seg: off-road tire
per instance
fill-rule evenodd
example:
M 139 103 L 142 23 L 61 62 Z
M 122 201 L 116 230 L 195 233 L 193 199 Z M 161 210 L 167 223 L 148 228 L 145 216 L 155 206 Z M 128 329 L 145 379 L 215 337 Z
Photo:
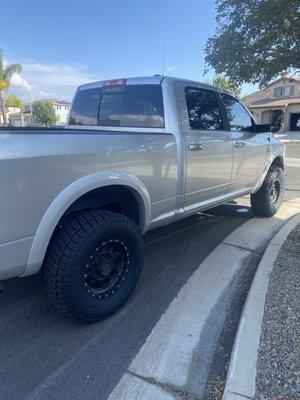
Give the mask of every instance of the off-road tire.
M 279 209 L 282 203 L 284 195 L 285 186 L 284 173 L 282 168 L 278 166 L 272 166 L 268 172 L 264 181 L 262 185 L 259 190 L 255 193 L 251 195 L 251 204 L 253 212 L 258 215 L 265 217 L 271 217 L 275 215 Z
M 68 316 L 72 316 L 78 319 L 92 322 L 102 320 L 117 311 L 127 300 L 136 286 L 140 273 L 143 259 L 142 240 L 139 228 L 125 216 L 114 212 L 99 210 L 88 210 L 71 215 L 60 225 L 56 229 L 50 243 L 46 256 L 44 266 L 44 283 L 47 296 L 54 307 Z M 122 243 L 126 251 L 126 258 L 127 270 L 120 275 L 121 282 L 116 281 L 116 289 L 104 292 L 101 297 L 90 292 L 86 280 L 86 272 L 90 259 L 100 244 L 108 243 L 107 247 L 112 242 Z

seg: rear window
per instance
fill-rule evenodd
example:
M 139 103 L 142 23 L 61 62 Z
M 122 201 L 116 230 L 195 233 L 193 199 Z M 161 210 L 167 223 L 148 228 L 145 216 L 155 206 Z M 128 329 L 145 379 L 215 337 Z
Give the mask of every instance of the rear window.
M 98 115 L 100 96 L 100 92 L 99 88 L 95 89 L 90 89 L 78 91 L 73 104 L 70 115 L 69 122 L 70 125 L 79 125 L 96 126 L 98 122 Z
M 200 88 L 186 87 L 185 92 L 190 127 L 193 129 L 204 130 L 223 130 L 223 125 L 220 108 L 217 100 L 216 95 L 213 91 L 205 89 Z
M 100 89 L 90 89 L 79 91 L 76 96 L 70 117 L 70 124 L 94 126 L 134 127 L 157 128 L 164 128 L 164 116 L 162 90 L 160 85 L 127 85 L 129 86 L 111 87 L 104 87 Z

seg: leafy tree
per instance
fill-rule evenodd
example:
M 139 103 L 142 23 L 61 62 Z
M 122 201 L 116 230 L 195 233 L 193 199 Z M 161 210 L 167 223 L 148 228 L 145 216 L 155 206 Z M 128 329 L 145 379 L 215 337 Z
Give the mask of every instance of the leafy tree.
M 239 87 L 234 83 L 227 77 L 224 75 L 216 75 L 214 79 L 213 80 L 212 84 L 217 87 L 228 90 L 233 94 L 238 97 L 240 97 L 241 93 L 241 88 Z
M 55 124 L 57 121 L 57 116 L 56 116 L 54 108 L 51 102 L 42 100 L 38 100 L 33 103 L 32 108 L 32 115 L 33 119 L 37 124 L 45 126 L 49 126 Z
M 20 108 L 20 110 L 24 110 L 24 102 L 18 97 L 14 95 L 10 95 L 6 100 L 5 103 L 5 108 L 12 107 Z
M 216 0 L 217 18 L 218 27 L 215 35 L 208 39 L 205 49 L 206 53 L 205 61 L 207 65 L 213 67 L 217 74 L 224 73 L 237 84 L 245 82 L 258 83 L 262 86 L 279 75 L 294 71 L 299 72 L 300 64 L 300 0 Z
M 0 104 L 3 117 L 4 126 L 5 125 L 7 125 L 7 121 L 4 104 L 4 90 L 7 90 L 9 87 L 10 80 L 13 74 L 15 73 L 19 73 L 23 70 L 20 64 L 12 64 L 4 66 L 3 54 L 1 48 L 0 50 Z
M 11 107 L 15 107 L 20 109 L 20 121 L 22 127 L 24 124 L 23 112 L 24 108 L 24 102 L 18 97 L 14 95 L 10 95 L 6 100 L 5 102 L 5 106 L 6 108 Z
M 250 105 L 248 100 L 248 96 L 246 95 L 245 95 L 240 98 L 241 102 L 248 106 Z

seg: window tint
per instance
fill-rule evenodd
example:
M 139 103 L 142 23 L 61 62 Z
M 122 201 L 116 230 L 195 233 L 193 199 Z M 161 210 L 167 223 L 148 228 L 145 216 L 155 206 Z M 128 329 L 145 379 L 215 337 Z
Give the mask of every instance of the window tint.
M 197 88 L 187 87 L 185 91 L 186 100 L 190 127 L 194 129 L 205 130 L 219 130 L 223 129 L 223 125 L 220 111 L 218 103 L 216 96 L 214 92 L 209 90 Z
M 138 127 L 157 128 L 164 128 L 164 116 L 162 90 L 160 85 L 128 85 L 130 86 L 121 87 L 119 91 L 108 88 L 103 90 L 100 102 L 99 124 L 103 126 Z
M 162 90 L 160 85 L 129 85 L 126 86 L 89 89 L 78 91 L 71 110 L 69 124 L 74 125 L 79 125 L 94 126 L 99 125 L 104 126 L 127 127 L 164 128 L 164 116 Z
M 93 126 L 97 125 L 98 117 L 98 113 L 100 97 L 100 89 L 98 88 L 96 89 L 91 89 L 81 90 L 77 92 L 71 111 L 69 120 L 69 124 L 74 125 L 82 125 Z
M 243 106 L 233 97 L 229 95 L 223 94 L 222 98 L 227 112 L 230 128 L 233 131 L 250 131 L 252 128 L 252 120 L 250 116 Z

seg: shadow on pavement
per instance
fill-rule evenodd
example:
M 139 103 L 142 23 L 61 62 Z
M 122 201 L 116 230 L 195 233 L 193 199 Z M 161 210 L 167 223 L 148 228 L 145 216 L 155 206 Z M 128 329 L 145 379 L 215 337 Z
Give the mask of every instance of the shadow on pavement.
M 0 332 L 1 338 L 0 355 L 1 359 L 0 370 L 0 398 L 17 400 L 22 399 L 90 399 L 105 400 L 112 390 L 164 311 L 190 276 L 210 252 L 230 233 L 252 215 L 249 208 L 231 203 L 185 219 L 162 228 L 151 231 L 145 235 L 145 260 L 141 279 L 134 294 L 130 300 L 117 314 L 102 322 L 88 325 L 63 317 L 51 307 L 43 293 L 40 275 L 20 279 L 11 279 L 5 283 L 4 291 L 0 296 Z

